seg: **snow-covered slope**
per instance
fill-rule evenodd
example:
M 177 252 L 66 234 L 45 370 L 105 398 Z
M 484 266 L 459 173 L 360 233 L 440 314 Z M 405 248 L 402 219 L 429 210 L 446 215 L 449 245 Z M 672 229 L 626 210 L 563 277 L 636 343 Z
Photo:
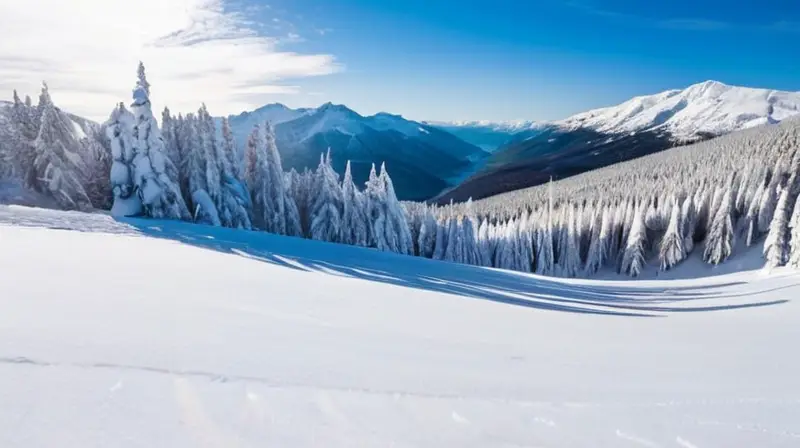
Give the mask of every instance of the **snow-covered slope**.
M 800 113 L 800 92 L 792 92 L 731 86 L 715 81 L 706 81 L 681 90 L 672 90 L 653 95 L 636 97 L 616 106 L 588 111 L 554 123 L 569 129 L 586 128 L 605 133 L 622 133 L 656 129 L 665 129 L 677 137 L 691 137 L 700 134 L 720 135 L 763 124 L 776 123 Z
M 256 233 L 171 222 L 136 220 L 117 222 L 106 216 L 0 207 L 0 444 L 4 447 L 248 447 L 252 446 L 399 447 L 603 446 L 608 447 L 794 447 L 800 438 L 800 359 L 793 355 L 800 333 L 800 278 L 797 274 L 746 272 L 694 280 L 624 282 L 562 281 Z

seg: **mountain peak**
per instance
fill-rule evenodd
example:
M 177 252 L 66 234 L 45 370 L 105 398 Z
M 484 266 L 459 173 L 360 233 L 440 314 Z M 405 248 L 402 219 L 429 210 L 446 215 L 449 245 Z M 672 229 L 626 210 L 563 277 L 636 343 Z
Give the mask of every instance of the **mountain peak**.
M 713 80 L 709 80 L 695 84 L 689 87 L 702 87 L 706 88 L 711 87 L 731 87 L 726 84 L 719 81 Z
M 326 102 L 316 109 L 321 112 L 330 111 L 334 111 L 345 112 L 349 113 L 356 114 L 356 112 L 344 105 L 340 104 L 334 104 L 331 102 Z

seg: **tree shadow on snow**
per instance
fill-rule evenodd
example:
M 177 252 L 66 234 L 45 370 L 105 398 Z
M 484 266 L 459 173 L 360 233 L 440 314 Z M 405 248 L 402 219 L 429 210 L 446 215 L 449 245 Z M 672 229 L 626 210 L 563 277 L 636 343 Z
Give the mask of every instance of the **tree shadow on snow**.
M 201 248 L 239 256 L 295 270 L 354 278 L 530 308 L 576 313 L 636 317 L 658 317 L 668 313 L 706 312 L 768 306 L 785 303 L 789 300 L 750 301 L 712 305 L 692 304 L 692 301 L 715 299 L 734 299 L 754 296 L 794 286 L 788 285 L 767 290 L 749 291 L 745 293 L 730 293 L 726 290 L 743 282 L 715 283 L 711 285 L 658 287 L 638 284 L 634 282 L 586 282 L 565 280 L 406 256 L 350 246 L 272 235 L 264 232 L 236 230 L 170 221 L 161 221 L 128 218 L 118 220 L 135 228 L 143 235 L 176 241 Z

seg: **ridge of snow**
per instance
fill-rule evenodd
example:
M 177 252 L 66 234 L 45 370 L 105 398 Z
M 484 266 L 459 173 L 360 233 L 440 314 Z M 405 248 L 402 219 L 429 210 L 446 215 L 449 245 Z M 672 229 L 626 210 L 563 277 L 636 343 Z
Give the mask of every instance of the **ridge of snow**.
M 652 95 L 638 96 L 616 106 L 596 109 L 577 114 L 554 123 L 558 126 L 569 129 L 587 128 L 606 133 L 625 133 L 655 129 L 664 129 L 679 137 L 687 137 L 703 133 L 719 135 L 768 123 L 776 123 L 800 113 L 800 92 L 792 92 L 755 88 L 732 86 L 716 81 L 705 81 L 680 90 L 670 90 Z

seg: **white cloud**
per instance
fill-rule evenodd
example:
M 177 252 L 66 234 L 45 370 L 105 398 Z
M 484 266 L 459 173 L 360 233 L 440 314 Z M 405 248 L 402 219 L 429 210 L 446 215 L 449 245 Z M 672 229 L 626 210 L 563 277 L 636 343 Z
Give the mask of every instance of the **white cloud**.
M 254 24 L 242 14 L 225 9 L 224 0 L 93 0 L 25 0 L 21 1 L 0 1 L 0 89 L 17 89 L 34 97 L 38 93 L 42 80 L 46 80 L 58 105 L 71 112 L 97 119 L 104 119 L 118 101 L 129 102 L 139 60 L 144 61 L 152 88 L 153 102 L 157 108 L 167 104 L 174 111 L 193 111 L 204 101 L 215 115 L 236 113 L 259 106 L 267 94 L 294 94 L 300 91 L 298 86 L 284 84 L 290 80 L 333 73 L 341 69 L 332 56 L 323 54 L 300 54 L 280 50 L 281 39 L 257 34 Z

